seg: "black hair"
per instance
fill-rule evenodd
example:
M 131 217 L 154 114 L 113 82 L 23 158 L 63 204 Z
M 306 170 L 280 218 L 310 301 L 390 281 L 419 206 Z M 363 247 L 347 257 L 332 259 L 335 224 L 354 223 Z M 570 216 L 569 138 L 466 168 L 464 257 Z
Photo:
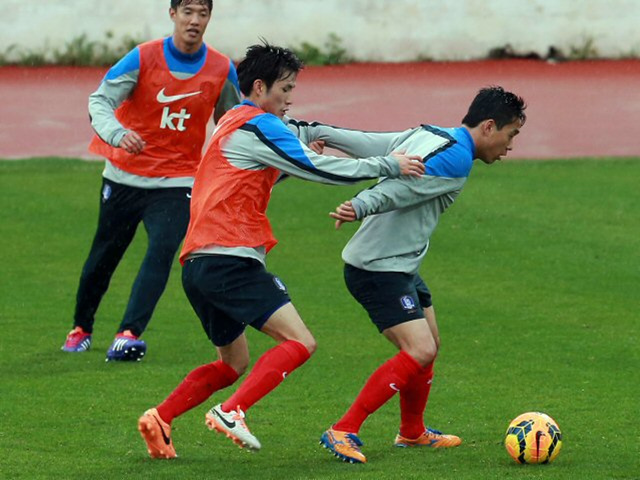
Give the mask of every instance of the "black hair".
M 480 90 L 472 102 L 467 113 L 461 123 L 470 127 L 475 127 L 483 121 L 489 119 L 493 119 L 498 129 L 519 119 L 523 125 L 526 120 L 526 115 L 524 112 L 526 105 L 522 98 L 510 92 L 506 91 L 501 86 L 490 86 Z
M 303 62 L 290 50 L 286 48 L 270 45 L 267 41 L 262 41 L 265 43 L 250 46 L 247 50 L 245 58 L 237 65 L 237 72 L 240 89 L 245 96 L 249 96 L 252 90 L 254 81 L 258 79 L 263 80 L 268 90 L 279 79 L 287 78 L 289 75 L 297 73 L 304 68 Z
M 213 0 L 171 0 L 170 3 L 171 9 L 176 10 L 180 6 L 185 6 L 191 4 L 196 4 L 208 6 L 209 12 L 212 12 L 212 6 Z

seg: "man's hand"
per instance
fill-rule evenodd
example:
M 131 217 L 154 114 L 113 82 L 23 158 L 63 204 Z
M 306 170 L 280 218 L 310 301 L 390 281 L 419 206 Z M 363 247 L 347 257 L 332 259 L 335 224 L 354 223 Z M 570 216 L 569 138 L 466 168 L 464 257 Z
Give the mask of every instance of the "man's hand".
M 352 222 L 356 220 L 356 214 L 355 210 L 352 205 L 351 201 L 345 201 L 340 205 L 336 208 L 335 212 L 329 212 L 330 217 L 336 219 L 335 226 L 336 229 L 339 229 L 343 223 L 348 222 Z
M 321 155 L 324 151 L 325 143 L 323 140 L 317 140 L 310 143 L 309 143 L 308 147 L 317 154 Z
M 121 140 L 118 146 L 120 148 L 122 148 L 126 151 L 131 154 L 137 154 L 141 153 L 144 148 L 146 144 L 142 138 L 139 134 L 133 131 L 128 131 L 125 135 Z
M 395 157 L 398 162 L 400 169 L 401 174 L 409 176 L 420 177 L 424 174 L 425 170 L 425 165 L 424 165 L 420 156 L 412 155 L 406 155 L 406 151 L 399 151 L 397 152 L 393 152 L 391 155 Z

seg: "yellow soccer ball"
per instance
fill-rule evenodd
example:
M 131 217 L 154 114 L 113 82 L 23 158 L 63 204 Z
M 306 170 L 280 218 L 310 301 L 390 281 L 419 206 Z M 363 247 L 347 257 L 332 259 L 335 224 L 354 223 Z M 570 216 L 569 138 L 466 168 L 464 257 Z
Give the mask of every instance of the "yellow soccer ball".
M 516 462 L 529 464 L 548 463 L 554 460 L 558 455 L 562 445 L 562 434 L 556 422 L 548 415 L 538 412 L 528 412 L 520 415 L 511 422 L 507 430 L 505 438 L 505 447 L 509 454 Z

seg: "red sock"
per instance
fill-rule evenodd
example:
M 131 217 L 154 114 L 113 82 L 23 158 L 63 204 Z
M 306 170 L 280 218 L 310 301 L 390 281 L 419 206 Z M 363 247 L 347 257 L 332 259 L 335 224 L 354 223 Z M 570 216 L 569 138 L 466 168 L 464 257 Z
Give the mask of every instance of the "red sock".
M 258 401 L 278 386 L 287 375 L 307 361 L 310 357 L 310 353 L 302 343 L 292 340 L 288 340 L 265 352 L 256 363 L 248 376 L 233 395 L 222 404 L 222 410 L 227 412 L 238 408 L 245 412 Z
M 224 388 L 232 384 L 238 379 L 239 375 L 232 367 L 220 360 L 215 362 L 201 366 L 190 372 L 178 386 L 157 408 L 159 416 L 167 423 L 171 423 L 174 418 L 193 408 L 208 399 L 214 392 Z
M 400 408 L 401 414 L 400 435 L 409 439 L 416 439 L 425 432 L 426 428 L 424 422 L 424 413 L 430 392 L 433 375 L 433 362 L 412 377 L 405 387 L 400 390 Z
M 381 365 L 369 378 L 354 402 L 344 416 L 332 427 L 336 430 L 357 433 L 368 416 L 374 412 L 390 399 L 397 391 L 401 391 L 406 385 L 410 378 L 419 372 L 422 368 L 414 358 L 404 351 L 400 351 L 399 353 Z

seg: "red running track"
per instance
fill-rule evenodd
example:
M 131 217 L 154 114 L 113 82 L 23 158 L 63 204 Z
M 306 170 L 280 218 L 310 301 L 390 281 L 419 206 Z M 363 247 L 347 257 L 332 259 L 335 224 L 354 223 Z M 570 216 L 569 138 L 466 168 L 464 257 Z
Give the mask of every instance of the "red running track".
M 530 60 L 504 60 L 496 61 L 390 64 L 359 64 L 325 67 L 309 67 L 300 74 L 291 113 L 296 118 L 367 130 L 400 130 L 424 123 L 457 127 L 478 88 L 488 85 L 501 85 L 523 96 L 528 104 L 528 120 L 514 146 L 512 158 L 561 158 L 619 156 L 640 156 L 640 60 L 571 62 L 554 64 Z M 0 71 L 0 158 L 21 158 L 39 156 L 90 157 L 86 147 L 93 133 L 88 123 L 87 96 L 96 88 L 106 69 L 84 68 L 32 68 L 2 67 Z

